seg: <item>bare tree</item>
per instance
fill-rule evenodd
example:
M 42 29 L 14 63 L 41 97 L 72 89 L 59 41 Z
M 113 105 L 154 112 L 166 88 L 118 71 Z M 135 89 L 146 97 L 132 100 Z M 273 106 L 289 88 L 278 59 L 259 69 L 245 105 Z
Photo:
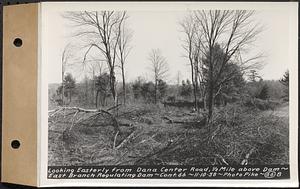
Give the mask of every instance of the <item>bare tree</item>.
M 150 60 L 151 64 L 151 68 L 150 68 L 153 74 L 154 80 L 154 93 L 155 103 L 157 103 L 157 96 L 158 84 L 159 80 L 162 80 L 166 78 L 168 73 L 169 69 L 166 59 L 163 56 L 160 50 L 161 49 L 152 49 L 149 55 L 148 59 Z
M 181 80 L 181 76 L 182 78 L 181 73 L 179 70 L 176 75 L 176 83 L 178 87 L 179 87 Z
M 98 105 L 97 101 L 98 97 L 96 82 L 97 80 L 97 77 L 102 75 L 103 73 L 107 72 L 107 71 L 104 66 L 102 60 L 92 59 L 93 61 L 89 64 L 88 68 L 88 72 L 90 72 L 92 80 L 92 85 L 91 89 L 92 95 L 92 104 L 95 104 L 96 109 Z
M 237 10 L 232 11 L 228 10 L 214 10 L 206 11 L 202 10 L 200 11 L 195 11 L 194 14 L 198 29 L 198 32 L 202 34 L 200 42 L 201 47 L 200 49 L 207 61 L 207 78 L 206 82 L 207 92 L 208 118 L 211 119 L 213 112 L 215 94 L 220 88 L 224 84 L 230 81 L 236 75 L 236 69 L 224 75 L 224 71 L 230 63 L 234 63 L 238 65 L 240 69 L 240 72 L 254 67 L 258 65 L 257 59 L 261 57 L 260 55 L 244 60 L 241 59 L 241 52 L 250 45 L 261 31 L 261 27 L 252 20 L 255 11 Z M 219 58 L 214 49 L 218 44 L 222 50 L 224 55 Z
M 62 86 L 61 98 L 62 106 L 64 106 L 65 102 L 64 104 L 64 99 L 65 91 L 64 82 L 66 67 L 68 62 L 71 57 L 71 53 L 70 48 L 71 47 L 70 43 L 66 45 L 62 53 L 61 59 L 62 65 L 62 69 L 61 67 L 62 73 L 62 77 L 61 88 Z
M 96 109 L 97 107 L 97 96 L 96 83 L 97 77 L 95 76 L 99 75 L 99 76 L 103 74 L 101 73 L 107 72 L 107 69 L 105 69 L 105 63 L 107 62 L 101 59 L 97 59 L 93 57 L 89 58 L 92 60 L 88 61 L 85 61 L 90 63 L 88 64 L 84 64 L 88 66 L 87 67 L 86 69 L 89 74 L 91 74 L 92 82 L 91 93 L 92 91 L 92 104 L 95 104 Z
M 203 53 L 201 53 L 201 34 L 198 34 L 195 42 L 194 59 L 195 78 L 196 92 L 200 94 L 201 100 L 202 102 L 203 100 L 203 109 L 206 110 L 206 93 L 207 93 L 206 89 L 205 76 L 203 72 L 204 68 L 205 70 L 205 65 L 203 59 Z M 198 90 L 199 88 L 199 92 Z
M 107 66 L 109 70 L 109 76 L 110 90 L 115 104 L 117 102 L 116 89 L 116 78 L 115 73 L 117 54 L 117 49 L 118 43 L 120 39 L 121 34 L 120 30 L 123 22 L 126 18 L 126 11 L 79 11 L 77 12 L 68 12 L 63 16 L 67 19 L 71 21 L 78 30 L 74 36 L 79 37 L 86 37 L 87 43 L 86 47 L 87 49 L 84 55 L 83 61 L 84 63 L 90 51 L 94 48 L 98 49 L 102 56 L 106 60 Z
M 261 75 L 260 77 L 256 70 L 252 69 L 249 71 L 248 78 L 249 76 L 249 81 L 254 82 L 255 82 L 260 79 L 262 79 Z
M 185 36 L 182 47 L 183 47 L 186 53 L 185 57 L 188 58 L 191 71 L 191 78 L 193 89 L 194 103 L 194 107 L 197 111 L 198 110 L 198 106 L 197 101 L 198 101 L 197 97 L 198 89 L 198 80 L 197 76 L 198 70 L 199 53 L 200 53 L 198 44 L 199 36 L 198 38 L 199 33 L 197 33 L 197 23 L 191 13 L 190 13 L 179 23 Z
M 125 65 L 127 57 L 129 54 L 131 50 L 130 44 L 129 44 L 132 38 L 132 31 L 127 28 L 125 22 L 122 22 L 124 23 L 120 25 L 119 33 L 120 31 L 120 38 L 118 42 L 118 54 L 117 54 L 120 64 L 121 71 L 122 77 L 123 98 L 123 103 L 126 104 L 126 90 L 125 71 Z

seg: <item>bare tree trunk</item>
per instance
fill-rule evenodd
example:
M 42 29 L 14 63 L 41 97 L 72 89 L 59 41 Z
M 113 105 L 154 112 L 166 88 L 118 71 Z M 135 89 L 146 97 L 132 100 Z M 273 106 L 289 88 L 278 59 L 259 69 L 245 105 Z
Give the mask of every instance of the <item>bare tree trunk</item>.
M 128 30 L 127 31 L 123 22 L 122 27 L 120 24 L 119 30 L 120 34 L 120 38 L 118 44 L 118 52 L 117 56 L 119 60 L 121 68 L 122 78 L 123 97 L 123 103 L 126 104 L 126 98 L 127 98 L 126 94 L 127 90 L 126 92 L 125 72 L 125 67 L 126 59 L 130 51 L 129 43 L 132 37 L 132 33 Z
M 95 100 L 95 107 L 98 108 L 98 100 L 99 94 L 99 90 L 97 90 Z
M 95 72 L 93 68 L 92 73 L 92 97 L 93 101 L 92 99 L 92 105 L 94 103 L 94 99 L 96 99 L 97 98 L 95 94 L 96 94 L 96 90 L 95 77 Z M 97 106 L 97 102 L 95 102 L 96 104 L 96 108 Z
M 197 96 L 198 92 L 198 79 L 197 75 L 198 71 L 197 69 L 198 65 L 197 66 L 195 61 L 195 68 L 194 81 L 195 79 L 194 84 L 194 95 L 195 105 L 195 109 L 197 112 L 199 108 L 198 107 L 198 100 Z
M 88 87 L 88 81 L 86 77 L 85 79 L 85 84 L 84 82 L 85 85 L 84 98 L 85 103 L 83 104 L 88 105 L 88 90 L 89 92 Z
M 195 81 L 191 82 L 193 83 L 193 90 L 194 102 L 194 106 L 195 110 L 198 110 L 197 95 L 197 87 Z
M 115 79 L 115 75 L 114 70 L 111 70 L 110 73 L 110 87 L 114 103 L 116 106 L 116 97 L 115 82 L 116 82 Z
M 212 57 L 212 53 L 211 51 L 213 50 L 210 50 L 209 67 L 209 79 L 208 96 L 208 120 L 211 120 L 213 112 L 214 100 L 214 88 L 213 71 L 213 66 Z
M 155 104 L 157 104 L 157 79 L 155 79 L 155 87 L 154 92 Z
M 123 87 L 122 85 L 123 89 L 123 103 L 126 104 L 126 85 L 125 78 L 124 67 L 122 64 L 122 83 Z
M 194 71 L 194 66 L 192 61 L 190 57 L 191 72 L 192 80 L 191 78 L 193 87 L 194 105 L 194 107 L 197 111 L 198 106 L 197 105 L 197 95 L 195 83 L 195 76 L 196 74 L 194 73 L 195 69 Z
M 72 90 L 70 88 L 69 95 L 69 100 L 71 104 L 72 96 Z
M 213 110 L 214 97 L 213 96 L 213 89 L 211 89 L 211 85 L 212 86 L 210 83 L 209 93 L 208 98 L 208 112 L 209 110 L 208 115 L 208 119 L 210 120 L 212 116 Z
M 206 96 L 207 95 L 203 95 L 203 109 L 206 110 L 207 109 Z
M 102 106 L 106 106 L 107 104 L 106 98 L 107 94 L 105 91 L 103 98 Z
M 63 72 L 64 69 L 62 64 L 62 85 L 61 83 L 62 87 L 62 106 L 64 106 L 64 82 L 63 84 L 64 78 L 64 70 Z
M 64 99 L 65 92 L 64 83 L 64 75 L 67 62 L 70 57 L 70 54 L 68 52 L 69 45 L 67 45 L 66 47 L 65 45 L 64 51 L 63 51 L 61 59 L 62 63 L 62 84 L 61 82 L 62 86 L 62 106 L 66 105 L 65 104 Z
M 159 80 L 163 80 L 167 75 L 167 73 L 169 70 L 168 64 L 167 63 L 165 57 L 163 57 L 160 50 L 158 49 L 152 49 L 149 55 L 149 59 L 151 62 L 151 68 L 150 68 L 153 73 L 154 85 L 154 94 L 155 104 L 157 103 L 158 97 L 158 84 Z

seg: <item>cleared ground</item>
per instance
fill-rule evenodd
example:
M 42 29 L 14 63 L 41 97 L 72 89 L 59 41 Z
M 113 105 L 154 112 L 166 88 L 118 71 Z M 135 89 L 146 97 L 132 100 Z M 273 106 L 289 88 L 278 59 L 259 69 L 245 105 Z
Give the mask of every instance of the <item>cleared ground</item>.
M 263 111 L 253 108 L 241 107 L 235 104 L 216 109 L 213 123 L 208 124 L 204 122 L 205 113 L 192 113 L 188 110 L 173 108 L 158 107 L 153 105 L 131 106 L 122 107 L 114 114 L 120 124 L 120 131 L 117 136 L 111 120 L 106 114 L 81 122 L 89 114 L 79 113 L 75 116 L 71 110 L 67 110 L 63 113 L 49 119 L 49 165 L 132 165 L 136 164 L 143 165 L 162 164 L 166 165 L 217 164 L 283 164 L 288 163 L 288 105 L 284 104 L 274 110 Z

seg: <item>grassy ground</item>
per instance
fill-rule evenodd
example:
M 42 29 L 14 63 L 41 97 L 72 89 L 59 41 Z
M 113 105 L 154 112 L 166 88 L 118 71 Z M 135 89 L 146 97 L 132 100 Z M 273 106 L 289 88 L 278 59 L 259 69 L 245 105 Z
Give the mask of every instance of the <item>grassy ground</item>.
M 245 107 L 235 104 L 231 104 L 215 110 L 214 121 L 208 124 L 203 124 L 204 113 L 192 113 L 188 110 L 173 108 L 167 108 L 150 105 L 128 105 L 115 112 L 119 123 L 123 124 L 117 137 L 115 148 L 113 148 L 115 135 L 115 130 L 108 116 L 99 116 L 95 119 L 91 119 L 71 127 L 72 123 L 89 115 L 83 112 L 75 116 L 77 120 L 73 120 L 74 116 L 70 111 L 54 117 L 49 120 L 49 165 L 107 165 L 162 164 L 166 165 L 211 164 L 283 164 L 288 163 L 288 112 L 288 104 L 284 104 L 273 110 L 262 111 L 252 107 Z

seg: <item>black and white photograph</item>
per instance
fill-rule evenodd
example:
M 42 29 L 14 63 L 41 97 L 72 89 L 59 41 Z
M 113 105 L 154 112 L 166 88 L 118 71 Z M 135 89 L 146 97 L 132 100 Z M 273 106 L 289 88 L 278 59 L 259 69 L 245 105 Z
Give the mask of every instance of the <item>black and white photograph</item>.
M 276 165 L 290 167 L 290 132 L 289 119 L 290 95 L 289 74 L 292 67 L 290 52 L 290 14 L 286 11 L 277 10 L 233 9 L 225 9 L 219 6 L 208 9 L 200 5 L 196 8 L 187 6 L 179 10 L 146 10 L 106 9 L 86 9 L 70 11 L 57 11 L 51 15 L 52 22 L 48 22 L 47 31 L 52 37 L 44 41 L 49 51 L 43 54 L 43 60 L 47 66 L 48 96 L 48 167 L 62 167 L 67 168 L 112 166 L 117 167 L 142 167 L 161 167 L 188 166 L 213 167 L 265 167 Z M 274 168 L 277 175 L 269 177 L 280 178 Z M 51 173 L 49 168 L 48 177 Z

